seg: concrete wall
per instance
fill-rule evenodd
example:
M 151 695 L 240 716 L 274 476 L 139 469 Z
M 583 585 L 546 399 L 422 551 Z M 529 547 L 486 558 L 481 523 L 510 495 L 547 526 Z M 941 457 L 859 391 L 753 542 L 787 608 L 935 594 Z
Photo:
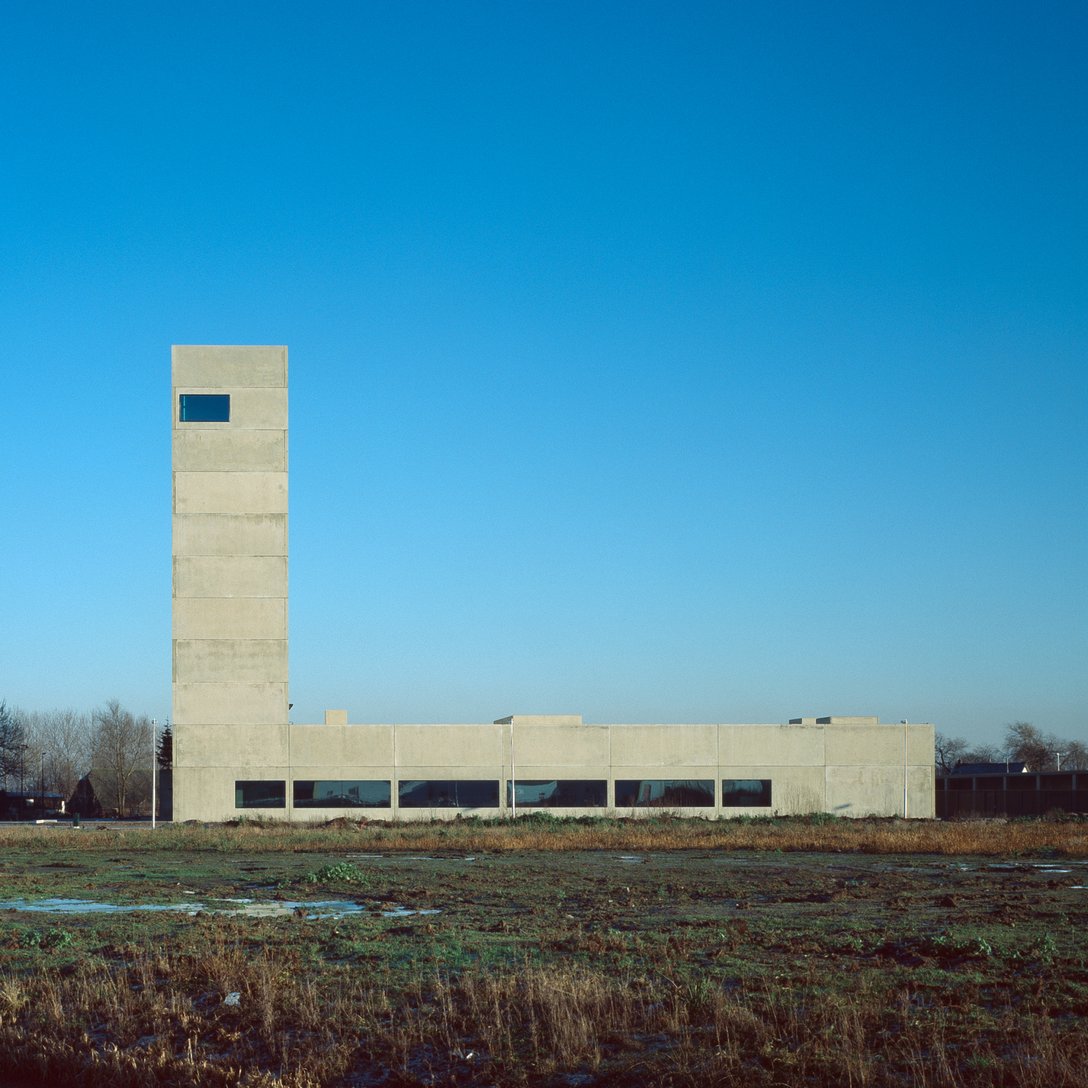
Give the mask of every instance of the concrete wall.
M 317 821 L 341 816 L 404 820 L 508 815 L 507 782 L 602 779 L 607 782 L 607 808 L 554 808 L 560 816 L 599 815 L 614 810 L 630 816 L 652 816 L 659 807 L 613 807 L 617 780 L 713 781 L 714 802 L 711 806 L 669 809 L 688 815 L 713 817 L 830 812 L 842 815 L 905 815 L 918 818 L 934 816 L 933 727 L 927 724 L 843 726 L 813 725 L 541 725 L 501 722 L 493 724 L 403 725 L 295 724 L 274 738 L 242 729 L 233 730 L 230 743 L 218 743 L 214 732 L 191 732 L 194 743 L 220 747 L 222 771 L 233 767 L 239 779 L 283 778 L 286 804 L 280 809 L 234 809 L 233 783 L 225 772 L 204 778 L 204 819 L 224 819 L 246 814 Z M 498 805 L 478 808 L 399 808 L 397 783 L 420 780 L 484 780 L 500 782 Z M 297 781 L 377 781 L 389 784 L 390 805 L 382 808 L 295 807 L 292 784 Z M 734 807 L 723 805 L 722 780 L 769 780 L 772 794 L 769 806 Z M 327 721 L 345 721 L 341 712 L 327 715 Z M 830 750 L 840 762 L 825 759 Z
M 174 818 L 220 818 L 234 813 L 235 781 L 289 776 L 287 593 L 287 351 L 281 347 L 176 346 L 172 354 L 173 693 L 173 725 L 175 741 Z M 231 412 L 227 422 L 182 422 L 179 398 L 191 394 L 229 394 Z

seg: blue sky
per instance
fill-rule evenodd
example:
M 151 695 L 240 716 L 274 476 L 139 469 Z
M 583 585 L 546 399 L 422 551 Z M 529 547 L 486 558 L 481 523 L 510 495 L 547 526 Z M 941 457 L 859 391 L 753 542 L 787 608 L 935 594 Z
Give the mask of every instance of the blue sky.
M 0 361 L 5 409 L 0 435 L 0 697 L 29 709 L 97 706 L 112 696 L 161 720 L 170 713 L 170 343 L 287 343 L 291 370 L 291 688 L 297 722 L 343 706 L 355 721 L 485 721 L 508 713 L 582 712 L 589 721 L 771 721 L 824 712 L 935 721 L 946 732 L 992 741 L 1016 718 L 1069 737 L 1088 737 L 1086 530 L 1088 287 L 1088 7 L 986 3 L 464 3 L 8 4 L 0 37 Z

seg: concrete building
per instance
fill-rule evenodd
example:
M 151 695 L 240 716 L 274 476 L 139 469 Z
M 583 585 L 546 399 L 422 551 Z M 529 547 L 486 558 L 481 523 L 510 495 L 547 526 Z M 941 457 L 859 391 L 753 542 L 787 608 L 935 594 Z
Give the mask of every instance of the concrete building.
M 349 724 L 346 711 L 326 710 L 323 724 L 289 724 L 287 613 L 287 351 L 281 347 L 180 346 L 173 349 L 173 691 L 175 819 L 223 820 L 245 813 L 309 820 L 354 813 L 380 818 L 417 819 L 471 814 L 493 816 L 541 809 L 569 815 L 619 813 L 637 815 L 669 810 L 704 816 L 829 812 L 844 815 L 934 816 L 933 726 L 926 724 L 880 724 L 875 717 L 794 718 L 785 724 L 585 725 L 579 715 L 511 715 L 489 723 L 436 725 Z
M 287 352 L 279 347 L 178 347 L 173 350 L 173 640 L 174 818 L 220 818 L 233 808 L 234 781 L 246 767 L 262 766 L 261 779 L 288 774 L 287 601 Z M 222 791 L 225 803 L 211 803 Z

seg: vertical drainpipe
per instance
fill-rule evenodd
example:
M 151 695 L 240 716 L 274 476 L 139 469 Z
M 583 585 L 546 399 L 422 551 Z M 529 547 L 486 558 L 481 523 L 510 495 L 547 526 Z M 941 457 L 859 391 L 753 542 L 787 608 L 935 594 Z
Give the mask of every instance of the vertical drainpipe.
M 512 821 L 516 819 L 516 786 L 515 763 L 514 738 L 514 721 L 512 715 L 510 725 L 510 799 L 511 803 L 510 808 Z
M 397 753 L 397 726 L 395 722 L 391 725 L 392 737 L 392 757 L 391 780 L 390 786 L 391 790 L 391 816 L 394 822 L 399 819 L 399 799 Z
M 608 776 L 606 790 L 607 788 L 606 801 L 611 801 L 611 806 L 609 810 L 609 815 L 613 817 L 616 813 L 615 796 L 615 784 L 612 751 L 612 735 L 613 727 L 610 723 L 607 727 L 608 767 L 607 772 Z
M 905 820 L 908 816 L 908 774 L 907 751 L 907 734 L 908 726 L 905 720 L 903 726 L 903 817 Z
M 722 814 L 722 790 L 720 749 L 721 729 L 721 722 L 715 724 L 715 747 L 716 769 L 714 788 L 714 795 L 716 802 L 716 809 L 715 814 L 716 818 L 721 818 Z

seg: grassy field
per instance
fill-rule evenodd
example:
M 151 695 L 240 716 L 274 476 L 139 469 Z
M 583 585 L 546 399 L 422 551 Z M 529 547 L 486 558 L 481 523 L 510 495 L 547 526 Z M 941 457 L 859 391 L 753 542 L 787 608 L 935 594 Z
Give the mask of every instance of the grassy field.
M 394 824 L 340 819 L 321 825 L 302 825 L 270 820 L 242 820 L 232 825 L 163 825 L 153 833 L 146 826 L 92 821 L 81 829 L 80 851 L 107 851 L 122 847 L 143 851 L 276 852 L 440 851 L 445 850 L 500 852 L 571 850 L 705 849 L 775 851 L 892 853 L 997 856 L 1049 851 L 1064 857 L 1088 857 L 1088 819 L 1073 817 L 1051 820 L 905 821 L 897 819 L 848 819 L 822 815 L 800 818 L 681 819 L 666 815 L 656 819 L 559 819 L 538 812 L 512 821 L 461 820 Z M 0 824 L 0 849 L 13 848 L 23 851 L 53 850 L 59 840 L 39 828 Z M 70 831 L 67 824 L 51 829 L 60 836 Z
M 0 1074 L 69 1085 L 634 1085 L 1087 1085 L 1088 1073 L 1088 822 L 946 823 L 828 820 L 565 822 L 531 817 L 512 826 L 463 821 L 445 825 L 203 828 L 0 828 Z M 188 904 L 177 912 L 43 913 L 18 910 L 56 897 L 123 906 Z

